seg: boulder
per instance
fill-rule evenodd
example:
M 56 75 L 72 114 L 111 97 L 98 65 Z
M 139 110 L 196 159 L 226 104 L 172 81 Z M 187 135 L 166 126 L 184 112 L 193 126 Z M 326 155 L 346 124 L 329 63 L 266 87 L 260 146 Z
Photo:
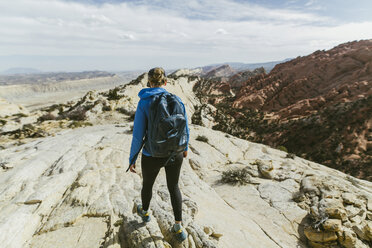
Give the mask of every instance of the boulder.
M 332 231 L 337 232 L 342 230 L 342 224 L 341 220 L 337 219 L 328 219 L 322 224 L 324 229 L 328 231 Z
M 269 179 L 273 178 L 275 173 L 273 164 L 271 160 L 267 161 L 261 160 L 256 160 L 256 163 L 260 172 L 263 177 Z
M 357 236 L 352 230 L 348 228 L 344 228 L 344 230 L 342 234 L 338 239 L 341 245 L 346 248 L 356 248 L 357 240 Z
M 318 208 L 331 218 L 339 219 L 343 221 L 346 221 L 348 217 L 344 207 L 342 201 L 338 199 L 331 199 L 325 198 L 327 199 L 322 199 L 319 203 L 320 207 Z
M 357 196 L 353 194 L 349 193 L 344 193 L 343 192 L 342 197 L 344 201 L 344 203 L 354 205 L 354 203 L 358 201 Z
M 304 232 L 306 236 L 310 241 L 315 242 L 325 243 L 337 240 L 338 238 L 336 234 L 336 232 L 328 231 L 319 231 L 311 227 L 306 227 L 304 230 Z
M 367 221 L 367 223 L 364 228 L 364 230 L 366 237 L 369 241 L 372 241 L 372 221 Z
M 371 196 L 367 198 L 367 209 L 372 212 L 372 196 Z

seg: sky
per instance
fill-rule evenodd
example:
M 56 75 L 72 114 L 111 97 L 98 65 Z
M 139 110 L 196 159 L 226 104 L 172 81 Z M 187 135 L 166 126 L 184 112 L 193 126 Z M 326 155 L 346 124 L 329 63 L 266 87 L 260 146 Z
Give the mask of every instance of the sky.
M 167 69 L 188 68 L 215 63 L 232 62 L 255 63 L 275 61 L 307 55 L 317 50 L 329 49 L 344 42 L 372 38 L 372 1 L 367 0 L 230 0 L 42 0 L 0 0 L 0 71 L 15 67 L 29 67 L 44 71 L 71 71 L 94 70 L 122 71 L 127 70 L 146 70 L 159 65 Z

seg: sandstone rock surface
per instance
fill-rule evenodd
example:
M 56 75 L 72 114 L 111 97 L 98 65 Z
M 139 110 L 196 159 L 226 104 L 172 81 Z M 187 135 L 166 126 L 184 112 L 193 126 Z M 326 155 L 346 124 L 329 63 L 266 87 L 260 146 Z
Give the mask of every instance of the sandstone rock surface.
M 90 127 L 64 131 L 55 136 L 32 142 L 19 147 L 1 151 L 0 157 L 13 166 L 11 170 L 0 172 L 1 188 L 1 209 L 0 232 L 2 247 L 50 247 L 60 244 L 70 247 L 114 247 L 118 245 L 133 247 L 151 247 L 155 244 L 159 247 L 179 247 L 168 230 L 173 221 L 173 217 L 164 175 L 159 177 L 154 188 L 154 197 L 151 204 L 151 212 L 155 219 L 145 226 L 139 217 L 132 214 L 132 207 L 140 197 L 141 174 L 125 173 L 130 142 L 129 123 L 116 127 L 112 125 Z M 232 244 L 256 243 L 257 247 L 278 247 L 251 219 L 241 220 L 239 212 L 232 208 L 207 184 L 194 173 L 186 160 L 184 164 L 180 183 L 184 198 L 184 220 L 190 240 L 181 247 L 188 247 L 187 243 L 195 243 L 195 247 L 217 247 L 217 242 L 223 247 L 237 247 Z M 213 232 L 204 233 L 205 228 L 213 228 Z M 220 237 L 218 242 L 213 238 L 213 233 Z M 241 233 L 234 231 L 238 227 Z
M 172 237 L 169 231 L 173 218 L 164 173 L 160 175 L 154 187 L 154 195 L 151 205 L 151 213 L 154 218 L 149 224 L 144 225 L 139 217 L 132 213 L 132 207 L 140 199 L 141 174 L 125 173 L 130 143 L 130 123 L 120 125 L 103 125 L 63 131 L 54 136 L 33 141 L 24 145 L 0 151 L 0 157 L 12 168 L 0 173 L 1 199 L 0 240 L 4 247 L 50 247 L 62 241 L 65 247 L 151 247 L 180 247 Z M 190 157 L 184 161 L 180 185 L 183 196 L 184 221 L 188 235 L 188 241 L 181 247 L 188 247 L 193 244 L 197 247 L 276 247 L 306 247 L 306 237 L 311 237 L 310 241 L 326 243 L 337 240 L 335 225 L 340 226 L 340 221 L 332 225 L 328 224 L 323 226 L 334 231 L 319 232 L 318 238 L 304 234 L 303 229 L 310 223 L 305 220 L 311 217 L 309 210 L 311 203 L 301 205 L 293 199 L 296 194 L 302 194 L 301 182 L 313 174 L 318 178 L 314 187 L 332 187 L 337 200 L 342 191 L 361 197 L 365 206 L 367 197 L 372 196 L 371 183 L 355 179 L 350 180 L 342 173 L 302 159 L 288 160 L 283 152 L 232 137 L 226 138 L 223 133 L 196 126 L 191 128 Z M 258 184 L 250 184 L 238 187 L 220 183 L 221 172 L 230 168 L 249 167 L 258 173 L 257 159 L 265 160 L 270 158 L 277 172 L 273 179 L 267 179 L 256 174 Z M 196 137 L 202 134 L 208 136 L 208 143 L 197 141 Z M 197 163 L 200 167 L 192 170 L 191 163 Z M 306 190 L 304 198 L 311 197 L 311 192 Z M 362 228 L 368 238 L 370 229 Z M 285 180 L 279 179 L 279 175 L 286 176 Z M 319 193 L 320 198 L 326 193 Z
M 33 247 L 105 247 L 109 248 L 128 247 L 258 247 L 266 248 L 321 247 L 368 247 L 371 243 L 371 215 L 372 183 L 352 177 L 341 172 L 263 145 L 246 141 L 224 133 L 195 125 L 190 126 L 189 156 L 184 160 L 180 180 L 180 187 L 183 197 L 183 208 L 184 224 L 188 236 L 184 243 L 177 243 L 169 229 L 174 221 L 163 169 L 154 186 L 150 210 L 152 220 L 146 224 L 131 210 L 140 202 L 141 171 L 138 165 L 138 174 L 126 173 L 131 139 L 132 123 L 130 118 L 138 102 L 137 92 L 146 85 L 146 73 L 127 85 L 105 93 L 90 92 L 72 106 L 61 106 L 58 116 L 74 118 L 72 114 L 84 109 L 85 116 L 91 125 L 80 126 L 68 119 L 47 121 L 35 123 L 35 129 L 48 127 L 50 135 L 29 138 L 21 144 L 7 146 L 0 149 L 0 242 L 4 248 Z M 169 80 L 168 90 L 180 96 L 186 105 L 190 118 L 196 107 L 201 104 L 192 89 L 198 79 L 190 80 L 188 75 Z M 223 174 L 229 170 L 244 170 L 247 180 L 240 186 L 223 182 Z M 117 113 L 119 107 L 124 114 Z
M 14 104 L 10 103 L 4 99 L 2 98 L 0 98 L 0 118 L 3 117 L 12 115 L 17 114 L 28 114 L 29 112 L 26 108 L 18 104 Z

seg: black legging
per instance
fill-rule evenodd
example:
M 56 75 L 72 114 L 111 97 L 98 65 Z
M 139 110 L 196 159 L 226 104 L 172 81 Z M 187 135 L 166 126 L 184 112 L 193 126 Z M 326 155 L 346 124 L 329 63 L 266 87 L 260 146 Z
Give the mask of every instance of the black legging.
M 177 221 L 182 221 L 182 196 L 179 189 L 178 184 L 182 162 L 183 162 L 183 154 L 179 153 L 174 159 L 169 160 L 167 166 L 165 166 L 167 185 L 170 194 L 171 202 L 176 222 Z M 142 172 L 143 180 L 143 186 L 141 192 L 141 194 L 143 209 L 147 211 L 149 207 L 150 201 L 152 197 L 152 188 L 156 178 L 160 170 L 165 164 L 169 158 L 161 158 L 149 157 L 142 154 L 141 163 Z

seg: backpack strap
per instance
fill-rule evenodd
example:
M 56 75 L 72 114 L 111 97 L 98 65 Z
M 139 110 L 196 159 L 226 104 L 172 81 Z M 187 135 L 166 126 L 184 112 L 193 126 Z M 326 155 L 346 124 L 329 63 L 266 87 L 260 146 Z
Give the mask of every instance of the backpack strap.
M 158 98 L 151 104 L 150 111 L 151 109 L 152 108 L 153 108 L 159 104 L 163 95 L 167 94 L 166 93 L 170 94 L 167 92 L 161 92 L 163 93 L 159 94 Z M 157 112 L 155 115 L 156 117 Z
M 171 161 L 173 159 L 174 159 L 178 152 L 173 152 L 167 160 L 165 164 L 163 165 L 166 166 L 167 166 L 170 160 Z
M 130 167 L 136 160 L 140 151 L 141 151 L 145 144 L 147 140 L 147 135 L 146 135 L 142 142 L 140 149 L 138 151 L 133 158 L 132 161 L 130 161 L 129 165 L 126 171 L 127 173 L 130 168 Z M 156 103 L 155 102 L 151 104 L 159 104 L 160 101 L 162 96 L 166 93 L 168 92 L 164 92 L 160 94 L 158 98 Z

